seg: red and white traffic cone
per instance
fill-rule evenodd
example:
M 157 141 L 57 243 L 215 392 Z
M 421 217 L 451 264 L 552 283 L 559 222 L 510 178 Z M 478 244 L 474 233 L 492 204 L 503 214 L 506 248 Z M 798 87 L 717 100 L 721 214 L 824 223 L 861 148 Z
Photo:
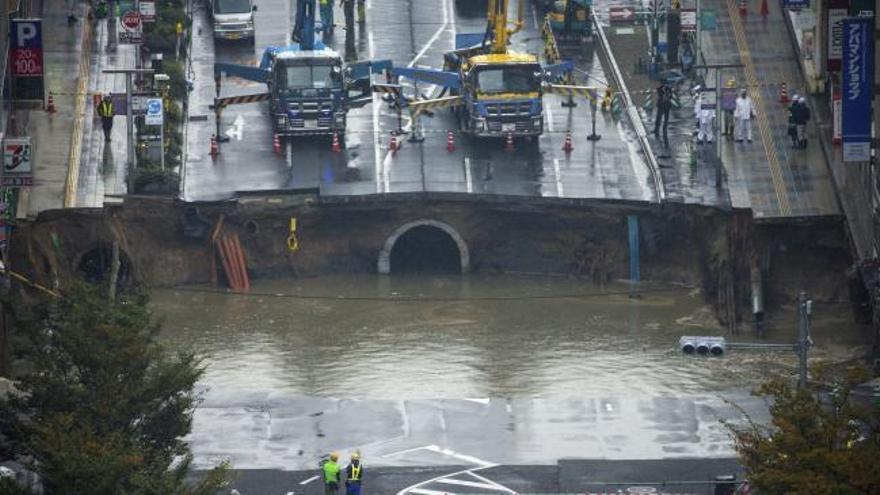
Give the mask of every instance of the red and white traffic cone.
M 276 132 L 273 137 L 273 152 L 276 154 L 281 154 L 282 149 L 279 135 Z
M 507 132 L 506 136 L 505 145 L 505 150 L 508 151 L 513 151 L 514 149 L 514 141 L 512 133 Z
M 566 153 L 571 153 L 573 150 L 572 138 L 571 131 L 567 131 L 564 143 L 562 150 Z
M 396 156 L 398 149 L 397 136 L 396 132 L 392 131 L 391 134 L 391 140 L 389 146 L 389 150 L 391 151 L 392 155 L 392 156 Z
M 46 112 L 50 114 L 54 114 L 57 111 L 55 105 L 53 97 L 53 94 L 50 92 L 48 96 L 48 99 L 46 108 Z
M 447 141 L 446 148 L 449 153 L 454 152 L 455 150 L 454 134 L 452 130 L 448 130 L 447 133 Z
M 789 102 L 788 91 L 786 82 L 782 82 L 780 86 L 779 101 L 780 103 L 785 104 Z
M 212 134 L 210 140 L 210 154 L 212 157 L 216 157 L 219 153 L 219 148 L 216 136 Z
M 760 12 L 765 21 L 769 14 L 769 9 L 767 0 L 762 0 Z
M 341 152 L 341 146 L 338 134 L 338 132 L 334 132 L 333 135 L 331 149 L 332 152 L 337 153 Z
M 739 0 L 739 13 L 742 15 L 747 15 L 747 5 L 746 0 Z

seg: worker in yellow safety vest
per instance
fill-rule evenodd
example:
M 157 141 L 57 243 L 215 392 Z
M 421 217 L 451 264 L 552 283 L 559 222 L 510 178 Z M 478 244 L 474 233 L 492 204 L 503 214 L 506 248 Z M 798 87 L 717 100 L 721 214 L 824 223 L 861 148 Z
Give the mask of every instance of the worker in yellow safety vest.
M 332 36 L 333 34 L 334 23 L 333 16 L 334 0 L 319 0 L 319 7 L 324 33 Z
M 335 452 L 330 454 L 329 460 L 322 463 L 321 465 L 321 469 L 324 481 L 325 495 L 337 495 L 340 481 L 340 468 L 338 462 L 339 455 Z
M 111 132 L 113 123 L 114 109 L 112 101 L 109 95 L 105 95 L 99 104 L 97 110 L 98 115 L 101 117 L 105 141 L 111 141 Z
M 360 495 L 363 477 L 363 469 L 360 463 L 360 454 L 356 452 L 351 455 L 351 461 L 349 465 L 346 469 L 346 480 L 345 484 L 346 488 L 346 495 Z

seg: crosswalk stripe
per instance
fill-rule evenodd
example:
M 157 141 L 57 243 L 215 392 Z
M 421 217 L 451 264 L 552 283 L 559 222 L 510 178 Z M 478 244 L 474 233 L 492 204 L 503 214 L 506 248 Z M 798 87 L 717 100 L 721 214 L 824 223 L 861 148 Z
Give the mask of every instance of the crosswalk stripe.
M 437 483 L 443 483 L 453 485 L 464 486 L 476 488 L 486 489 L 493 490 L 497 490 L 497 487 L 491 484 L 479 482 L 468 481 L 451 478 L 442 478 L 435 481 Z

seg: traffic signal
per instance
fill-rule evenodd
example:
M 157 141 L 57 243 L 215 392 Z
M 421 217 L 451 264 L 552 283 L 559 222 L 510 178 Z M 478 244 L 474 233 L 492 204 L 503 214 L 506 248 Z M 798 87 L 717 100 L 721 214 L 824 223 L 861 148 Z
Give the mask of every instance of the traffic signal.
M 725 353 L 727 344 L 725 338 L 721 337 L 703 336 L 682 336 L 679 342 L 679 346 L 682 352 L 689 355 L 693 354 L 717 356 L 721 356 Z

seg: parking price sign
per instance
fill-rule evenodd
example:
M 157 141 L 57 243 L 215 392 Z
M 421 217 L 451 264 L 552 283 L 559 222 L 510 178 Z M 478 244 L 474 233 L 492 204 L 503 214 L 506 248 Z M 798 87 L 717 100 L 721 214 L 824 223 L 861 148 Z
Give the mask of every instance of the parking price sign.
M 14 100 L 43 101 L 44 97 L 44 75 L 41 19 L 11 19 L 10 24 L 10 70 L 12 77 L 12 96 Z

